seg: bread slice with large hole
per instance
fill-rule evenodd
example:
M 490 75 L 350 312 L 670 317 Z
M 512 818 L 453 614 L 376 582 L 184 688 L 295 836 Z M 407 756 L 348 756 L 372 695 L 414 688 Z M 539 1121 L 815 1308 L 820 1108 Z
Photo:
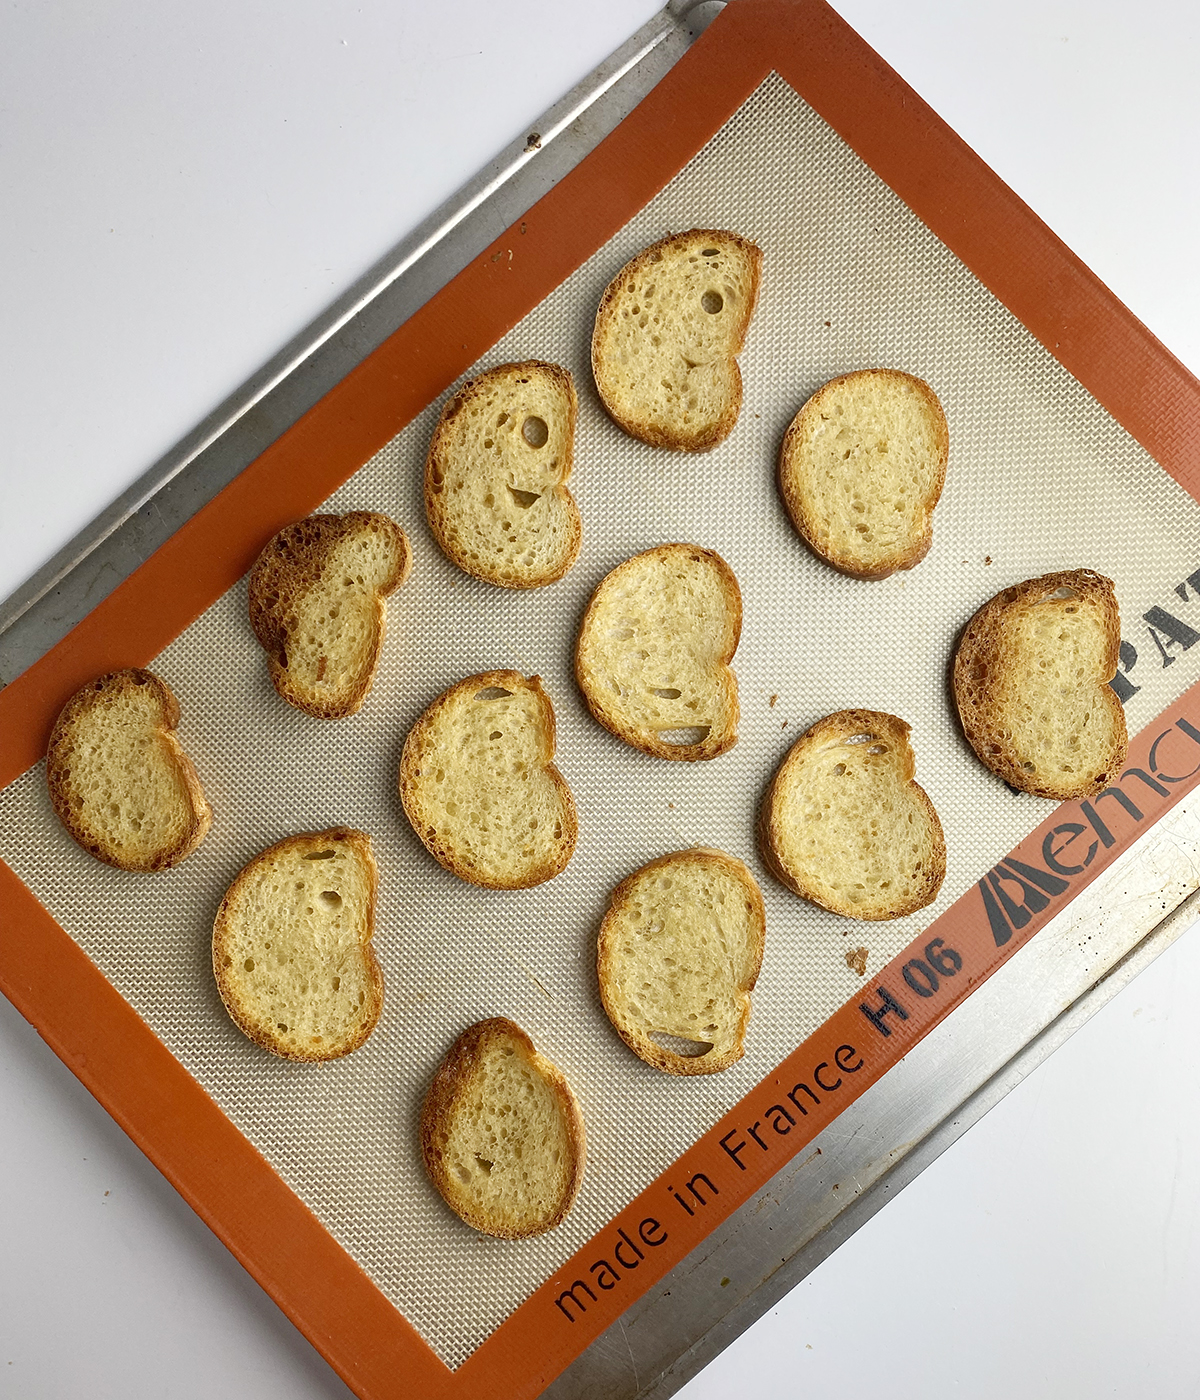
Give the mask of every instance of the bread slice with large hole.
M 797 895 L 837 914 L 864 920 L 887 920 L 910 914 L 931 903 L 940 889 L 947 864 L 942 827 L 930 798 L 914 780 L 915 758 L 909 739 L 910 725 L 893 715 L 866 710 L 846 710 L 830 715 L 811 727 L 792 747 L 773 778 L 760 814 L 760 840 L 764 859 L 774 875 Z
M 942 407 L 932 388 L 920 378 L 892 369 L 871 369 L 841 376 L 826 384 L 800 410 L 783 439 L 777 477 L 786 508 L 797 531 L 813 551 L 839 571 L 860 579 L 877 580 L 918 564 L 932 543 L 932 514 L 943 490 L 949 451 L 948 427 Z
M 759 887 L 745 864 L 717 850 L 697 848 L 662 856 L 627 877 L 614 891 L 598 939 L 598 980 L 604 1008 L 622 1039 L 638 1056 L 656 1068 L 677 1075 L 699 1075 L 723 1071 L 743 1057 L 753 989 L 761 967 L 765 937 L 765 911 Z
M 564 368 L 538 360 L 498 366 L 468 382 L 446 403 L 432 438 L 425 469 L 425 503 L 431 530 L 444 553 L 468 574 L 499 586 L 518 589 L 541 587 L 563 577 L 577 558 L 582 536 L 581 516 L 566 483 L 572 471 L 577 402 L 572 376 Z
M 100 677 L 80 689 L 64 706 L 51 733 L 46 760 L 46 775 L 51 804 L 69 834 L 85 850 L 104 863 L 127 871 L 150 872 L 175 866 L 198 847 L 209 828 L 213 816 L 194 768 L 175 734 L 181 711 L 172 689 L 151 671 L 130 668 Z
M 410 551 L 405 533 L 389 517 L 378 513 L 355 511 L 341 516 L 316 514 L 285 527 L 264 547 L 248 581 L 250 623 L 267 656 L 272 683 L 284 701 L 317 718 L 340 718 L 356 713 L 363 705 L 375 677 L 386 629 L 385 598 L 403 583 L 410 569 Z
M 423 1105 L 420 1127 L 422 1156 L 430 1179 L 452 1210 L 475 1229 L 501 1239 L 519 1239 L 543 1233 L 560 1224 L 574 1203 L 582 1181 L 586 1156 L 585 1128 L 577 1101 L 562 1071 L 537 1051 L 530 1037 L 509 1019 L 496 1018 L 471 1026 L 455 1042 L 435 1075 Z
M 726 438 L 736 424 L 742 404 L 742 379 L 737 361 L 757 302 L 762 264 L 762 251 L 748 239 L 728 231 L 698 229 L 664 238 L 639 254 L 618 273 L 601 298 L 592 341 L 592 369 L 602 402 L 615 423 L 630 435 L 658 448 L 707 452 Z
M 576 810 L 569 787 L 554 764 L 555 722 L 553 707 L 537 676 L 527 679 L 515 670 L 497 670 L 465 678 L 435 700 L 412 728 L 404 745 L 398 783 L 404 809 L 418 837 L 445 868 L 470 883 L 499 890 L 536 886 L 560 873 L 571 859 L 577 835 Z
M 219 993 L 232 1019 L 251 1040 L 277 1056 L 296 1061 L 325 1061 L 345 1056 L 363 1044 L 375 1027 L 383 1007 L 383 974 L 371 946 L 379 879 L 368 834 L 340 827 L 291 836 L 261 852 L 242 869 L 227 891 L 215 918 L 211 954 Z
M 576 649 L 576 675 L 592 715 L 621 740 L 653 756 L 673 760 L 701 760 L 715 758 L 736 744 L 739 713 L 737 679 L 730 666 L 740 638 L 742 603 L 737 580 L 726 562 L 713 551 L 683 543 L 662 545 L 625 561 L 600 582 L 583 617 Z
M 1002 590 L 976 613 L 962 634 L 954 661 L 953 686 L 958 713 L 968 741 L 984 765 L 1012 787 L 1058 801 L 1095 795 L 1117 777 L 1127 754 L 1127 734 L 1123 706 L 1109 683 L 1117 672 L 1121 622 L 1112 580 L 1086 569 L 1050 573 Z

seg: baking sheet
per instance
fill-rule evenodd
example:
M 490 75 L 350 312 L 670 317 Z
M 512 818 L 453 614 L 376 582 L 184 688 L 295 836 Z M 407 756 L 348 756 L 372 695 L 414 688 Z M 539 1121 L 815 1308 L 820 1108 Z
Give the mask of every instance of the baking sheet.
M 880 967 L 1049 812 L 1048 803 L 1010 793 L 981 769 L 954 730 L 945 687 L 954 636 L 978 605 L 1005 584 L 1049 569 L 1085 565 L 1114 576 L 1127 626 L 1155 605 L 1187 610 L 1174 590 L 1200 559 L 1200 510 L 780 78 L 772 77 L 653 202 L 475 367 L 531 356 L 556 360 L 574 371 L 581 399 L 573 486 L 586 531 L 579 563 L 562 583 L 530 594 L 507 594 L 465 578 L 439 554 L 424 523 L 419 479 L 439 401 L 330 499 L 329 509 L 384 509 L 407 528 L 416 554 L 412 579 L 389 606 L 391 632 L 376 687 L 362 715 L 330 726 L 290 711 L 272 692 L 245 617 L 245 585 L 234 588 L 154 663 L 181 696 L 182 732 L 217 816 L 206 844 L 179 870 L 147 880 L 98 867 L 63 836 L 47 806 L 40 766 L 0 794 L 0 853 L 447 1363 L 455 1366 L 564 1259 L 861 985 L 845 953 L 866 946 L 868 973 Z M 384 1017 L 368 1046 L 344 1062 L 307 1068 L 268 1060 L 231 1027 L 213 989 L 207 954 L 212 915 L 230 879 L 250 856 L 281 835 L 343 822 L 371 831 L 383 877 L 376 945 L 389 985 Z M 721 1077 L 680 1083 L 632 1058 L 603 1018 L 593 980 L 594 939 L 610 888 L 648 858 L 691 844 L 718 845 L 752 864 L 764 886 L 769 936 L 745 1061 Z M 853 705 L 891 710 L 912 722 L 919 774 L 946 826 L 949 874 L 937 904 L 892 926 L 853 924 L 804 905 L 765 876 L 753 846 L 753 818 L 764 786 L 793 738 L 823 713 Z M 436 866 L 407 827 L 395 791 L 395 770 L 407 728 L 436 693 L 464 675 L 501 665 L 541 674 L 559 716 L 559 764 L 580 805 L 580 846 L 563 876 L 533 892 L 491 893 L 467 888 Z M 747 403 L 733 437 L 705 457 L 667 455 L 624 438 L 599 409 L 587 367 L 592 315 L 605 284 L 631 254 L 666 232 L 699 225 L 735 227 L 765 249 L 764 292 L 742 361 Z M 592 588 L 611 567 L 638 550 L 675 538 L 718 549 L 741 580 L 746 619 L 737 659 L 743 714 L 739 747 L 709 765 L 662 764 L 627 749 L 589 720 L 570 674 L 575 629 Z M 953 446 L 931 554 L 913 573 L 869 585 L 835 576 L 804 551 L 780 508 L 773 481 L 778 440 L 801 402 L 832 375 L 882 363 L 927 377 L 945 404 Z M 575 1213 L 552 1236 L 511 1245 L 477 1237 L 449 1214 L 423 1178 L 415 1145 L 415 1119 L 429 1077 L 451 1039 L 472 1020 L 497 1013 L 516 1018 L 573 1080 L 589 1127 L 589 1169 Z M 1197 678 L 1196 653 L 1174 646 L 1168 668 L 1141 635 L 1136 693 L 1127 708 L 1135 732 Z

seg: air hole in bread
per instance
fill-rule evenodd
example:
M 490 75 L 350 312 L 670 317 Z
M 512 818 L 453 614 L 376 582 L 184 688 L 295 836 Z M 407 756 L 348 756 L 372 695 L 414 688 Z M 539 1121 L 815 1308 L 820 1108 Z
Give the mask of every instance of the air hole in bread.
M 657 731 L 657 736 L 662 742 L 680 746 L 692 746 L 702 743 L 709 735 L 712 726 L 696 726 Z
M 253 958 L 247 958 L 244 963 L 244 970 L 248 972 L 254 971 L 255 965 Z
M 888 746 L 883 744 L 873 744 L 868 747 L 867 752 L 873 755 L 883 754 L 888 752 Z
M 709 314 L 718 314 L 723 310 L 724 300 L 720 293 L 714 290 L 708 290 L 701 296 L 701 304 L 704 311 Z
M 697 1058 L 708 1053 L 714 1048 L 712 1042 L 697 1041 L 658 1031 L 649 1031 L 649 1037 L 663 1048 L 684 1058 Z
M 337 892 L 332 890 L 326 890 L 321 892 L 320 897 L 321 901 L 329 910 L 334 911 L 340 909 L 343 903 L 341 895 Z
M 502 737 L 502 731 L 495 730 L 497 731 L 491 731 L 489 735 L 489 740 L 493 740 L 493 741 Z
M 1032 762 L 1024 761 L 1021 766 L 1024 771 L 1031 772 L 1035 772 L 1035 766 Z
M 719 256 L 719 250 L 715 248 L 708 248 L 701 250 L 701 256 L 708 257 L 714 257 Z
M 305 854 L 303 859 L 311 861 L 333 859 L 337 854 L 334 849 L 324 850 Z
M 508 490 L 515 503 L 523 509 L 528 509 L 541 498 L 540 493 L 522 490 L 509 486 Z
M 1055 601 L 1070 598 L 1075 598 L 1079 596 L 1078 590 L 1066 585 L 1059 587 L 1052 592 L 1045 595 L 1042 601 Z
M 525 419 L 522 428 L 522 436 L 527 444 L 535 449 L 544 446 L 548 440 L 549 430 L 545 421 L 539 417 L 532 415 Z
M 512 692 L 501 687 L 487 687 L 475 693 L 474 699 L 479 700 L 490 701 L 510 697 Z
M 475 1154 L 475 1160 L 481 1168 L 485 1175 L 490 1175 L 495 1163 L 477 1154 Z
M 838 763 L 832 771 L 835 776 L 843 776 L 847 771 L 845 763 Z M 819 817 L 820 813 L 814 815 Z
M 654 688 L 652 693 L 661 698 L 670 700 L 679 699 L 681 695 L 681 690 L 673 688 Z
M 877 736 L 867 733 L 862 733 L 845 738 L 841 742 L 846 745 L 868 744 L 874 742 Z

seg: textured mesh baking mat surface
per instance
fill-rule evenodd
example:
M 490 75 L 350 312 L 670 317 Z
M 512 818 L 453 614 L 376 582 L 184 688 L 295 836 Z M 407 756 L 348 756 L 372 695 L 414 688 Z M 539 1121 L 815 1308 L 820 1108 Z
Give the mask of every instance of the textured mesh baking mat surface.
M 1200 565 L 1200 510 L 782 80 L 772 75 L 660 195 L 473 367 L 532 357 L 556 361 L 574 372 L 580 403 L 573 488 L 585 522 L 582 554 L 563 582 L 517 594 L 471 580 L 441 556 L 425 524 L 421 488 L 424 455 L 442 400 L 431 406 L 329 499 L 329 510 L 381 509 L 405 526 L 415 551 L 411 579 L 389 603 L 389 634 L 375 687 L 360 715 L 331 724 L 306 717 L 277 699 L 247 621 L 245 581 L 228 592 L 153 663 L 181 700 L 181 732 L 216 814 L 210 836 L 180 868 L 161 876 L 129 876 L 91 861 L 56 825 L 40 765 L 0 793 L 0 854 L 448 1365 L 456 1366 L 568 1256 L 863 984 L 845 955 L 865 947 L 868 978 L 1047 815 L 1049 803 L 1011 792 L 981 768 L 955 730 L 946 682 L 955 637 L 976 608 L 1004 585 L 1054 569 L 1087 566 L 1115 578 L 1126 630 L 1143 652 L 1127 717 L 1135 733 L 1198 677 L 1200 647 L 1163 666 L 1139 619 Z M 210 974 L 211 920 L 226 888 L 246 860 L 284 835 L 345 823 L 371 832 L 382 878 L 375 946 L 388 983 L 382 1021 L 366 1046 L 343 1061 L 309 1067 L 276 1060 L 243 1038 L 224 1013 Z M 744 1060 L 723 1075 L 680 1080 L 646 1067 L 618 1039 L 602 1012 L 594 972 L 595 937 L 612 887 L 651 857 L 703 843 L 746 860 L 762 883 L 769 931 Z M 789 744 L 817 718 L 847 706 L 886 709 L 911 722 L 918 774 L 945 824 L 949 871 L 936 904 L 891 924 L 856 924 L 804 904 L 765 874 L 753 843 L 756 805 Z M 563 875 L 530 892 L 480 892 L 440 869 L 410 831 L 396 793 L 397 764 L 408 727 L 447 685 L 497 666 L 540 674 L 558 713 L 558 763 L 579 805 L 579 847 Z M 746 401 L 734 434 L 710 455 L 669 454 L 626 438 L 602 412 L 588 368 L 592 319 L 605 284 L 634 253 L 666 233 L 696 226 L 733 228 L 758 242 L 766 255 L 760 304 L 741 359 Z M 666 763 L 632 751 L 590 720 L 572 677 L 575 630 L 594 585 L 625 557 L 668 540 L 714 547 L 734 568 L 744 596 L 744 629 L 736 659 L 742 710 L 739 745 L 709 764 Z M 782 433 L 807 396 L 836 373 L 883 365 L 914 372 L 936 387 L 951 426 L 950 466 L 929 555 L 914 571 L 870 584 L 837 576 L 802 547 L 778 502 L 773 470 Z M 569 1220 L 546 1237 L 512 1244 L 476 1235 L 447 1210 L 424 1176 L 416 1140 L 420 1103 L 441 1056 L 466 1025 L 493 1014 L 514 1018 L 572 1081 L 588 1125 L 589 1159 L 583 1189 Z

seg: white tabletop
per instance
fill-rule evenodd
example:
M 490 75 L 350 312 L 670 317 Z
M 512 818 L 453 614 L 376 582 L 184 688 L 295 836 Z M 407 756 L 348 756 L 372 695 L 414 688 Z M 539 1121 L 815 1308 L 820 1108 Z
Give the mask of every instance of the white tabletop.
M 0 286 L 0 597 L 4 597 L 378 257 L 657 10 L 656 0 L 444 0 L 439 8 L 411 0 L 216 0 L 188 9 L 140 0 L 7 7 L 0 19 Z M 1190 933 L 683 1392 L 691 1400 L 735 1395 L 837 1397 L 1194 1397 L 1200 1393 L 1200 1098 L 1200 935 Z M 330 1400 L 350 1393 L 5 1000 L 0 999 L 0 1395 L 32 1400 L 222 1396 Z M 837 0 L 836 7 L 1194 372 L 1200 372 L 1200 16 L 1191 1 L 1009 0 L 1003 7 L 937 0 Z

